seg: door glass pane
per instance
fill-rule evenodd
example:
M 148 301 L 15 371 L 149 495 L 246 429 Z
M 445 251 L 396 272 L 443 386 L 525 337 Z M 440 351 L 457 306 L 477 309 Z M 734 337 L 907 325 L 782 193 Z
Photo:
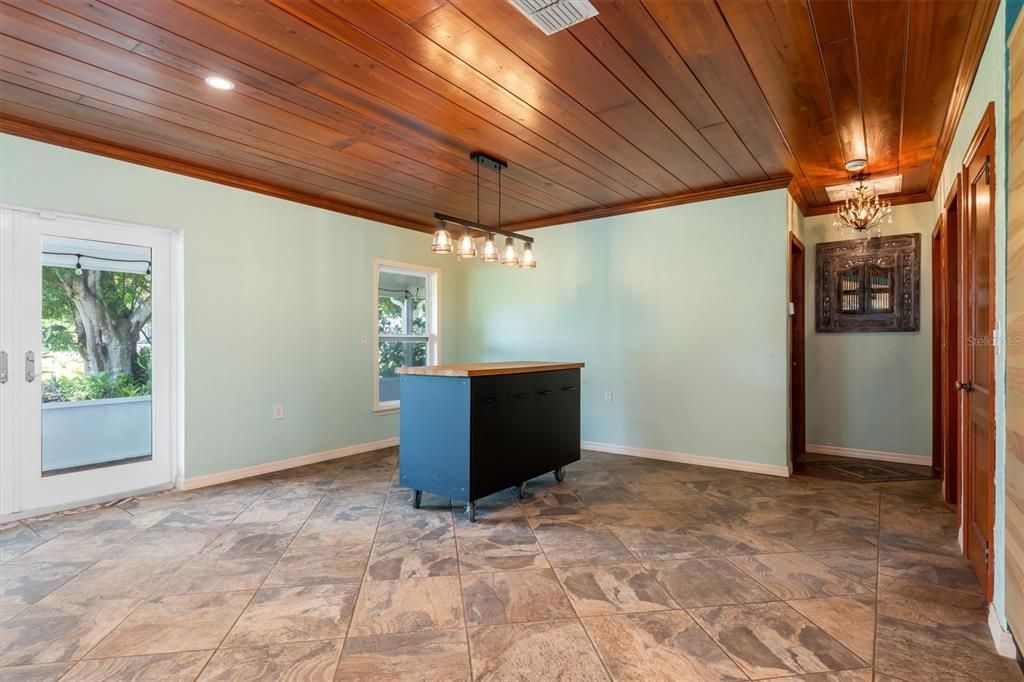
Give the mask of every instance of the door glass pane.
M 152 459 L 152 415 L 151 386 L 152 374 L 150 248 L 60 237 L 44 236 L 42 262 L 42 356 L 38 363 L 42 394 L 42 472 L 44 476 Z

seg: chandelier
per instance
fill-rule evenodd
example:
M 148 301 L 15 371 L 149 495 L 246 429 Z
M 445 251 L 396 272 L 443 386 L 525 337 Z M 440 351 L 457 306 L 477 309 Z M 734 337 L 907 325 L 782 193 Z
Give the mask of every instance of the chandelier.
M 536 268 L 532 237 L 501 229 L 501 176 L 503 169 L 507 168 L 507 162 L 490 157 L 480 152 L 472 152 L 469 158 L 477 163 L 476 182 L 477 215 L 475 221 L 440 213 L 434 213 L 437 224 L 431 248 L 432 253 L 449 254 L 454 252 L 458 261 L 476 258 L 478 254 L 483 262 L 492 263 L 499 262 L 505 265 L 529 269 Z M 497 205 L 497 227 L 492 227 L 480 223 L 480 169 L 481 165 L 497 173 L 498 198 Z M 462 235 L 454 240 L 448 229 L 448 224 L 461 228 Z M 505 245 L 500 250 L 495 241 L 495 234 L 505 236 Z M 478 250 L 473 232 L 484 235 L 482 246 Z M 516 239 L 523 242 L 523 250 L 521 254 L 515 246 Z
M 875 232 L 875 236 L 881 236 L 881 225 L 885 223 L 892 224 L 892 210 L 890 201 L 879 199 L 873 187 L 869 186 L 864 182 L 869 176 L 863 173 L 859 173 L 851 178 L 858 183 L 844 202 L 837 208 L 833 223 L 842 235 L 844 229 L 850 229 L 854 234 Z

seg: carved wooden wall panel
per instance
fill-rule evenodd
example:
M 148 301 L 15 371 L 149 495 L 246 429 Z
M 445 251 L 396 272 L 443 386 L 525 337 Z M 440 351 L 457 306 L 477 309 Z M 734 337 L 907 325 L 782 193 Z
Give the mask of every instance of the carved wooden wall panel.
M 919 331 L 920 269 L 920 234 L 905 234 L 868 239 L 819 243 L 816 248 L 816 331 L 830 333 Z

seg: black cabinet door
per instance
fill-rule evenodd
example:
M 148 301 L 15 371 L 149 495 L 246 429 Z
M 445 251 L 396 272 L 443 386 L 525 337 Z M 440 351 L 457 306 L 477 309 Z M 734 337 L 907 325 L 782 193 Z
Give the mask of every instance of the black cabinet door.
M 558 422 L 555 438 L 556 443 L 553 458 L 557 466 L 564 466 L 579 459 L 580 455 L 580 421 L 581 417 L 580 406 L 581 394 L 580 374 L 579 370 L 566 370 L 559 373 L 556 395 Z
M 536 475 L 537 467 L 542 464 L 545 438 L 541 397 L 539 393 L 538 372 L 508 376 L 511 397 L 512 423 L 511 430 L 513 437 L 512 445 L 513 461 L 510 465 L 518 484 Z
M 474 500 L 511 485 L 508 467 L 515 454 L 510 447 L 513 432 L 510 388 L 505 376 L 472 378 L 471 383 L 470 492 Z

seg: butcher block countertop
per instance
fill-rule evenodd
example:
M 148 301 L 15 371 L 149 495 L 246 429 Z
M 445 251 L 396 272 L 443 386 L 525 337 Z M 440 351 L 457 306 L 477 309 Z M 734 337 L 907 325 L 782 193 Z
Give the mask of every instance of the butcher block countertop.
M 583 368 L 585 363 L 573 362 L 550 362 L 512 361 L 506 362 L 452 364 L 421 367 L 402 367 L 396 369 L 397 374 L 454 377 L 468 377 L 541 372 Z

